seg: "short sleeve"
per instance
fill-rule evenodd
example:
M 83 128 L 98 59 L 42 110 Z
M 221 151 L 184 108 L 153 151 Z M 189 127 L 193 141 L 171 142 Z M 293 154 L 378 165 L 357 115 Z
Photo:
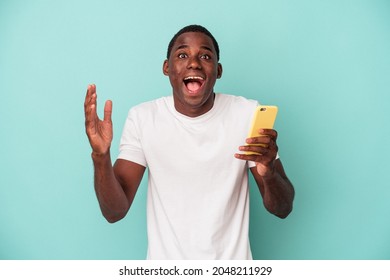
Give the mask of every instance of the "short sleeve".
M 130 110 L 124 126 L 120 142 L 118 159 L 122 159 L 134 162 L 143 166 L 147 167 L 147 162 L 143 150 L 139 127 L 137 123 L 137 116 L 135 110 Z

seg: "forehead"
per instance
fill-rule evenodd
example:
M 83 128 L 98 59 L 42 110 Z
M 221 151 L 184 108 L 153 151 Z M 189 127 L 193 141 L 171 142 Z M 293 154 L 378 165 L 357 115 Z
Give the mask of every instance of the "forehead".
M 190 48 L 204 48 L 208 49 L 213 52 L 216 53 L 216 51 L 213 42 L 211 38 L 205 34 L 200 32 L 188 32 L 181 34 L 176 40 L 173 46 L 173 50 L 175 51 L 175 50 L 187 47 Z

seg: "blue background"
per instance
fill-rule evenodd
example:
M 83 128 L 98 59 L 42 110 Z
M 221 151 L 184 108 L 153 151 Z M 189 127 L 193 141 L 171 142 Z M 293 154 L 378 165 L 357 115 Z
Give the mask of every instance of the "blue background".
M 251 185 L 251 222 L 250 235 L 255 259 L 390 259 L 390 184 L 388 179 L 390 148 L 389 108 L 390 46 L 390 2 L 385 0 L 280 1 L 177 1 L 44 1 L 0 1 L 0 231 L 0 259 L 145 259 L 147 246 L 145 216 L 146 179 L 143 181 L 132 208 L 126 218 L 116 224 L 108 224 L 101 215 L 93 188 L 93 173 L 89 144 L 85 135 L 83 104 L 88 83 L 97 83 L 99 115 L 106 98 L 114 101 L 114 139 L 111 153 L 115 160 L 121 132 L 129 107 L 171 93 L 170 83 L 161 70 L 169 40 L 182 26 L 195 23 L 204 25 L 216 36 L 221 48 L 221 62 L 224 68 L 223 78 L 217 82 L 216 91 L 244 96 L 280 107 L 276 125 L 279 135 L 280 155 L 296 191 L 294 212 L 284 221 L 265 212 L 256 186 Z

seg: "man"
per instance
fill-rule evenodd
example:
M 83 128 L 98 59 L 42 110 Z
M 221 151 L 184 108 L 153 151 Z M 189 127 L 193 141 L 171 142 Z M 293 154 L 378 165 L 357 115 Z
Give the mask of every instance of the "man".
M 116 222 L 125 216 L 131 205 L 146 168 L 148 168 L 147 227 L 148 231 L 148 259 L 252 259 L 248 235 L 249 222 L 248 167 L 254 176 L 267 210 L 279 217 L 284 218 L 291 212 L 294 194 L 294 190 L 285 173 L 281 162 L 277 155 L 277 131 L 265 128 L 260 132 L 265 136 L 245 139 L 257 102 L 240 97 L 214 93 L 215 82 L 222 76 L 222 66 L 219 62 L 219 48 L 217 42 L 207 29 L 196 24 L 181 29 L 172 39 L 168 48 L 167 58 L 163 64 L 163 73 L 168 76 L 173 90 L 173 95 L 138 105 L 130 110 L 122 135 L 119 155 L 113 167 L 110 158 L 110 147 L 113 135 L 111 118 L 112 102 L 106 100 L 103 120 L 99 119 L 96 112 L 96 85 L 89 85 L 85 101 L 86 130 L 92 149 L 96 194 L 103 214 L 109 222 Z M 255 151 L 256 155 L 245 155 L 245 151 Z

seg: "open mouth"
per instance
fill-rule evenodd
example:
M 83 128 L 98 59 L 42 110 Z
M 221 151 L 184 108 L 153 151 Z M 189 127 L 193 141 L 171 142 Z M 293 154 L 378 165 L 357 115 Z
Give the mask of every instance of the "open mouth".
M 197 93 L 204 83 L 205 81 L 203 77 L 197 76 L 187 76 L 189 77 L 185 77 L 183 81 L 187 89 L 190 93 Z

